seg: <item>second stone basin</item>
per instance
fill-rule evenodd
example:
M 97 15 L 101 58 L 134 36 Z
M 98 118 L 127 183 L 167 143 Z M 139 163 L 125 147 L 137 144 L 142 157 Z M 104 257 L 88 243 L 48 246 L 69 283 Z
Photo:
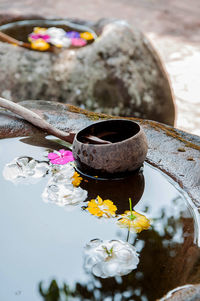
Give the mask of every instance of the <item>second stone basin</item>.
M 0 15 L 0 30 L 11 35 L 16 38 L 24 40 L 28 33 L 36 26 L 48 26 L 53 25 L 64 28 L 75 28 L 79 31 L 86 30 L 97 34 L 98 38 L 84 47 L 64 49 L 58 53 L 31 51 L 27 49 L 0 42 L 0 63 L 1 67 L 0 80 L 0 96 L 18 102 L 25 99 L 41 99 L 49 101 L 56 101 L 77 105 L 95 112 L 125 116 L 131 116 L 153 120 L 173 125 L 175 118 L 175 106 L 173 100 L 173 96 L 167 74 L 158 55 L 149 42 L 137 29 L 133 28 L 123 20 L 102 20 L 95 22 L 91 22 L 83 20 L 58 19 L 44 19 L 40 16 L 21 16 L 17 18 L 13 15 Z

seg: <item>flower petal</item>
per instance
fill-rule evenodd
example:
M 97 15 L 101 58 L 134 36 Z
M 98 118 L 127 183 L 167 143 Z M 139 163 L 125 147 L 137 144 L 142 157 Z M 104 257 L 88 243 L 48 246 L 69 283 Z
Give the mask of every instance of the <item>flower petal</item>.
M 50 160 L 54 159 L 59 158 L 59 155 L 55 153 L 51 152 L 53 153 L 49 153 L 48 156 L 48 157 Z

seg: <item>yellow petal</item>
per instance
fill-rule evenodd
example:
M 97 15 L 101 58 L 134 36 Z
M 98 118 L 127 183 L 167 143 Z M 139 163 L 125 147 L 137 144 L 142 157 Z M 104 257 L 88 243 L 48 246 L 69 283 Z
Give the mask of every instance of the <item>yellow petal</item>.
M 94 38 L 93 34 L 89 32 L 82 32 L 84 33 L 80 33 L 80 37 L 83 39 L 88 40 L 93 40 Z

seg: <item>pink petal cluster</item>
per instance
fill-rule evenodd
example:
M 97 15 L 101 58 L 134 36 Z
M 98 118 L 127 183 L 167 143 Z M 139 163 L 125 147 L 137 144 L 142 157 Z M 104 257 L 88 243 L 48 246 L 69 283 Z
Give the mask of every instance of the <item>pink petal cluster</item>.
M 32 33 L 31 35 L 30 33 L 30 38 L 34 40 L 40 39 L 40 38 L 47 42 L 49 42 L 50 38 L 50 36 L 46 34 L 36 34 Z
M 53 152 L 48 154 L 48 158 L 49 158 L 51 163 L 54 164 L 58 164 L 62 165 L 67 164 L 67 163 L 75 160 L 71 151 L 67 151 L 67 150 L 62 149 L 56 152 Z
M 72 38 L 71 41 L 71 45 L 74 46 L 85 46 L 87 43 L 84 39 L 80 38 Z

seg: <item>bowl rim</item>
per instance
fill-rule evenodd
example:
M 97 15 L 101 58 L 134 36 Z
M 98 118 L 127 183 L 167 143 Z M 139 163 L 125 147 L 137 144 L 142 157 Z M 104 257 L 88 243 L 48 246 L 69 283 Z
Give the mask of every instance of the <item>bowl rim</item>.
M 118 145 L 121 144 L 128 142 L 127 141 L 136 137 L 137 139 L 137 136 L 141 135 L 142 132 L 144 136 L 146 139 L 146 136 L 143 130 L 140 125 L 136 122 L 131 120 L 125 119 L 121 119 L 122 118 L 118 119 L 111 119 L 98 121 L 87 126 L 82 129 L 78 132 L 76 134 L 74 138 L 74 140 L 73 145 L 75 141 L 83 145 L 85 145 L 86 144 L 82 142 L 77 139 L 77 137 L 83 130 L 87 130 L 90 127 L 94 126 L 95 124 L 107 122 L 117 121 L 121 121 L 129 123 L 133 123 L 137 125 L 139 127 L 139 131 L 134 135 L 128 138 L 118 142 L 116 142 L 109 144 L 87 144 L 87 146 L 89 145 L 94 147 L 95 145 L 95 149 L 97 146 L 98 148 L 101 147 L 115 146 L 117 143 Z

